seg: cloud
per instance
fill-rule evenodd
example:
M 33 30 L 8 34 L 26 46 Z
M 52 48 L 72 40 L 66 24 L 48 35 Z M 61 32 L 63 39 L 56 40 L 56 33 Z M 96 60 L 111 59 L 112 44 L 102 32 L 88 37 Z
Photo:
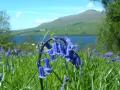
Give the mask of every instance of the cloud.
M 34 22 L 35 25 L 39 25 L 43 23 L 50 22 L 52 20 L 46 19 L 36 19 Z
M 94 8 L 94 3 L 93 2 L 89 2 L 87 5 L 87 8 L 90 9 Z
M 16 13 L 16 18 L 22 17 L 20 16 L 24 13 L 20 11 L 19 11 L 17 12 Z

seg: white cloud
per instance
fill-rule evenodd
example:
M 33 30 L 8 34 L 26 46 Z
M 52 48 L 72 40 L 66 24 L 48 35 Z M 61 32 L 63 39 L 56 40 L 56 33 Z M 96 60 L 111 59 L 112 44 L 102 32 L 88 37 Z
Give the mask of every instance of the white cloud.
M 21 16 L 23 13 L 20 11 L 16 12 L 16 18 L 22 17 Z
M 46 19 L 36 19 L 34 22 L 35 25 L 39 25 L 43 23 L 50 22 L 52 20 Z
M 93 2 L 89 2 L 87 6 L 88 9 L 90 9 L 94 8 L 94 3 Z

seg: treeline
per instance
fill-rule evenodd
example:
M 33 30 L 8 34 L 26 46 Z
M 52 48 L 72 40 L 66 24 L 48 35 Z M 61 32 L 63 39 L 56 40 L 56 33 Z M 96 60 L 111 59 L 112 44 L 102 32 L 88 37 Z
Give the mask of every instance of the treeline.
M 116 51 L 120 51 L 120 0 L 95 0 L 93 1 L 98 1 L 102 3 L 105 9 L 106 15 L 106 19 L 104 24 L 100 31 L 99 35 L 99 39 L 98 39 L 100 47 L 104 47 L 104 49 L 109 50 Z

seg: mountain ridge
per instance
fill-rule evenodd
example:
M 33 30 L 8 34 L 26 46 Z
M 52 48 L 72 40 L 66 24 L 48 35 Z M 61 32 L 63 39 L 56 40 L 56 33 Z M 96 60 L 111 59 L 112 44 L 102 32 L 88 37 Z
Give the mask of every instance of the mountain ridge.
M 47 22 L 40 25 L 34 28 L 25 29 L 24 31 L 28 31 L 27 30 L 35 33 L 36 32 L 45 29 L 43 30 L 48 30 L 52 33 L 59 34 L 71 34 L 69 35 L 76 34 L 91 34 L 89 35 L 93 34 L 97 34 L 97 32 L 98 32 L 101 25 L 101 23 L 103 20 L 105 16 L 105 14 L 101 12 L 94 10 L 87 10 L 83 12 L 75 15 L 72 15 L 61 17 L 50 22 Z M 40 33 L 42 33 L 41 31 Z

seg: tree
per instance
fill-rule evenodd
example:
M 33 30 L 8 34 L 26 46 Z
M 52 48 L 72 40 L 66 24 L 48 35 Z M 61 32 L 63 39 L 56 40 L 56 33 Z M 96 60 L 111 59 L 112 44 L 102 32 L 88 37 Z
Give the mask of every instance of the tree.
M 99 38 L 98 40 L 107 50 L 120 51 L 120 29 L 119 31 L 120 27 L 120 0 L 92 0 L 95 1 L 99 1 L 104 5 L 106 14 L 105 24 L 104 24 L 102 29 L 101 27 L 102 32 L 101 30 L 99 34 Z
M 5 11 L 0 11 L 0 30 L 1 32 L 5 32 L 5 31 L 10 29 L 9 17 Z
M 0 11 L 0 46 L 7 46 L 10 38 L 11 37 L 10 34 L 10 29 L 9 16 L 5 11 Z
M 115 0 L 90 0 L 93 1 L 98 1 L 102 3 L 105 8 L 106 8 L 112 3 L 117 1 Z

